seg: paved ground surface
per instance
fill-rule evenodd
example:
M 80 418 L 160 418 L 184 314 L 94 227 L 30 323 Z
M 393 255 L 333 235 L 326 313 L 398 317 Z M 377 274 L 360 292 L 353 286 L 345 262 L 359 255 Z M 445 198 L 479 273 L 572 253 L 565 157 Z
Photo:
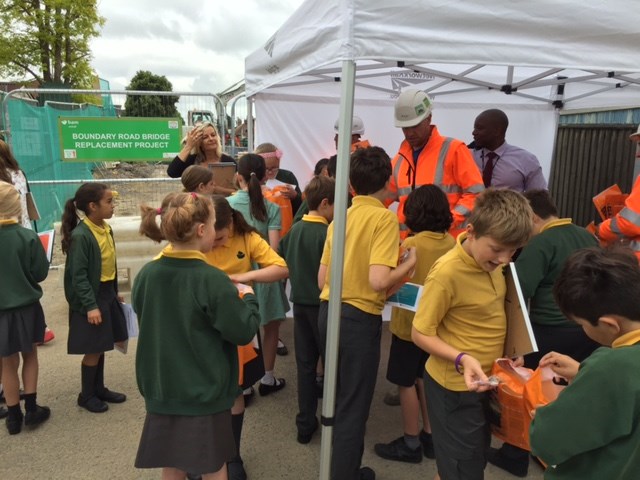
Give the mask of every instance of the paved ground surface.
M 45 293 L 43 303 L 48 322 L 56 333 L 56 339 L 39 350 L 41 368 L 38 401 L 52 408 L 52 418 L 36 430 L 10 437 L 0 424 L 0 480 L 23 479 L 135 479 L 160 478 L 160 472 L 136 470 L 133 465 L 145 413 L 144 405 L 135 385 L 134 362 L 136 342 L 131 340 L 128 354 L 113 352 L 107 353 L 105 374 L 107 386 L 128 394 L 128 401 L 120 405 L 112 405 L 108 413 L 91 414 L 76 406 L 75 402 L 80 386 L 80 357 L 66 355 L 67 321 L 67 308 L 62 289 L 61 272 L 53 269 L 43 285 Z M 310 480 L 318 478 L 319 465 L 320 435 L 316 435 L 309 445 L 301 445 L 296 442 L 294 417 L 296 412 L 295 365 L 293 354 L 292 323 L 290 319 L 283 324 L 282 337 L 292 353 L 285 357 L 278 357 L 275 373 L 288 379 L 288 385 L 284 390 L 265 398 L 257 397 L 246 413 L 242 452 L 249 477 L 253 480 Z M 413 465 L 384 461 L 373 453 L 373 444 L 392 440 L 401 434 L 399 407 L 387 407 L 382 400 L 390 385 L 384 380 L 390 335 L 385 328 L 377 388 L 368 425 L 363 464 L 373 467 L 379 480 L 414 479 L 432 479 L 435 473 L 435 461 L 425 459 L 421 464 Z M 512 479 L 516 478 L 489 465 L 485 473 L 486 479 Z M 542 470 L 532 462 L 528 479 L 542 479 Z

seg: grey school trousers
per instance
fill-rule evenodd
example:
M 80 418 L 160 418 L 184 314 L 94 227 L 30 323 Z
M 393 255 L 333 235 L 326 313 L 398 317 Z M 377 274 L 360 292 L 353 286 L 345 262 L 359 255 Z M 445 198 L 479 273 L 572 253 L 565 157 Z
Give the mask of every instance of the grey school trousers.
M 382 322 L 382 316 L 370 314 L 343 302 L 341 307 L 340 334 L 338 357 L 335 420 L 333 430 L 333 441 L 331 463 L 331 480 L 359 480 L 359 471 L 364 448 L 365 430 L 376 382 L 380 357 L 380 346 Z M 320 306 L 319 315 L 319 328 L 322 345 L 326 347 L 327 329 L 328 302 L 323 301 Z

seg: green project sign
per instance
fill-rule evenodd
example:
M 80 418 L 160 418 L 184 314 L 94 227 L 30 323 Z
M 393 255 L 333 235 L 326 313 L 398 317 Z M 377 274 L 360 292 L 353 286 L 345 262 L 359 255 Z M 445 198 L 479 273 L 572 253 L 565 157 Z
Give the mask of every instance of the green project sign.
M 58 121 L 61 155 L 63 161 L 81 162 L 122 161 L 158 161 L 175 157 L 180 150 L 181 136 L 181 121 L 177 118 L 145 118 L 59 117 Z

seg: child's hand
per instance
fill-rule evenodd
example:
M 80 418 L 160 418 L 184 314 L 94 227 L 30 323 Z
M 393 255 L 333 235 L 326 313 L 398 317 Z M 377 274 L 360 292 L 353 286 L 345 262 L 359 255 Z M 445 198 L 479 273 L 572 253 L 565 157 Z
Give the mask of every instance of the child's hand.
M 460 363 L 463 368 L 463 372 L 465 383 L 469 391 L 482 392 L 495 388 L 484 372 L 478 360 L 468 354 L 464 354 L 460 360 Z
M 118 302 L 121 303 L 125 303 L 125 300 L 123 296 L 119 295 L 117 297 Z
M 254 292 L 251 286 L 240 283 L 236 283 L 235 285 L 239 292 L 241 297 L 249 293 L 250 294 L 254 294 Z
M 545 367 L 547 366 L 551 368 L 553 372 L 560 376 L 565 378 L 569 381 L 572 381 L 577 374 L 579 369 L 579 363 L 570 357 L 556 352 L 550 352 L 542 357 L 539 363 L 539 367 Z
M 102 323 L 102 321 L 101 314 L 99 309 L 95 309 L 88 311 L 87 314 L 88 323 L 95 325 L 98 325 Z

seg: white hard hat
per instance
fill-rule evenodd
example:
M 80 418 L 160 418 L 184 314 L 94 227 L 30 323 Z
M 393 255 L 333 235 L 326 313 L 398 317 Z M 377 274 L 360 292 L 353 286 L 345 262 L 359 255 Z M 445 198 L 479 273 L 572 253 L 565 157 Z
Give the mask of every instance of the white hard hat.
M 402 92 L 397 99 L 394 108 L 395 126 L 400 128 L 413 127 L 417 125 L 430 115 L 432 111 L 432 101 L 424 91 L 413 89 L 407 89 Z
M 358 134 L 359 135 L 363 135 L 365 130 L 364 128 L 364 124 L 361 118 L 357 116 L 353 116 L 352 123 L 351 134 L 354 135 Z M 339 134 L 339 117 L 335 122 L 334 127 L 334 131 Z
M 638 142 L 640 142 L 640 125 L 639 125 L 636 132 L 632 134 L 631 134 L 629 138 L 633 141 Z

